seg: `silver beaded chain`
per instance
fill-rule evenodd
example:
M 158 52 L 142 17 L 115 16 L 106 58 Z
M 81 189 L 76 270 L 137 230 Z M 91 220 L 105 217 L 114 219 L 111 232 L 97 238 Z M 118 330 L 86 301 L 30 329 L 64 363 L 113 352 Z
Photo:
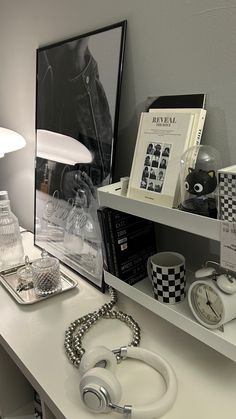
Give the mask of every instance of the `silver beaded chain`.
M 82 345 L 82 340 L 84 336 L 96 322 L 102 318 L 109 319 L 117 319 L 125 323 L 129 326 L 133 333 L 133 338 L 130 344 L 126 345 L 137 347 L 140 343 L 141 336 L 140 335 L 140 328 L 136 321 L 131 316 L 126 314 L 121 311 L 112 310 L 117 301 L 117 294 L 115 290 L 111 287 L 109 287 L 109 291 L 111 298 L 110 302 L 106 303 L 97 310 L 91 313 L 89 313 L 80 318 L 77 319 L 71 323 L 65 332 L 64 346 L 66 354 L 69 360 L 74 366 L 78 368 L 85 350 Z M 119 353 L 116 353 L 117 361 L 121 359 Z

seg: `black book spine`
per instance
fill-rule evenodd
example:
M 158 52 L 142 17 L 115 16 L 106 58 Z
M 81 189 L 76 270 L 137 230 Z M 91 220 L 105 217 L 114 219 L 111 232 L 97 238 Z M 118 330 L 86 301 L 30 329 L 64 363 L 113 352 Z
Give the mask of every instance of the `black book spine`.
M 113 274 L 119 278 L 120 276 L 119 266 L 118 264 L 117 257 L 117 253 L 115 237 L 114 229 L 113 210 L 108 208 L 107 215 L 107 224 L 109 231 L 109 236 L 111 252 L 111 258 L 113 262 Z
M 111 237 L 110 228 L 108 224 L 108 213 L 110 209 L 106 207 L 102 207 L 97 210 L 98 218 L 101 230 L 102 238 L 102 249 L 104 261 L 104 269 L 111 273 L 111 274 L 115 274 L 113 258 L 111 246 Z
M 103 268 L 107 271 L 109 270 L 108 263 L 108 258 L 105 241 L 104 223 L 103 222 L 102 210 L 100 207 L 97 211 L 98 220 L 101 233 L 102 239 L 101 248 L 102 246 L 103 264 Z

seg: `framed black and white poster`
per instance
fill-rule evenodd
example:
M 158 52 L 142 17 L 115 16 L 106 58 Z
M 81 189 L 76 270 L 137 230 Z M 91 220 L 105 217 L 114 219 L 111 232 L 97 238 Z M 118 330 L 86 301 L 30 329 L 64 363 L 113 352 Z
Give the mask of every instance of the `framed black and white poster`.
M 34 240 L 36 245 L 44 249 L 57 258 L 64 264 L 80 274 L 94 285 L 103 289 L 103 260 L 101 248 L 101 234 L 97 216 L 98 201 L 97 192 L 98 187 L 111 183 L 113 172 L 113 163 L 116 143 L 126 28 L 127 22 L 123 21 L 106 27 L 53 44 L 41 47 L 37 51 L 36 114 L 36 160 L 35 183 L 35 219 Z

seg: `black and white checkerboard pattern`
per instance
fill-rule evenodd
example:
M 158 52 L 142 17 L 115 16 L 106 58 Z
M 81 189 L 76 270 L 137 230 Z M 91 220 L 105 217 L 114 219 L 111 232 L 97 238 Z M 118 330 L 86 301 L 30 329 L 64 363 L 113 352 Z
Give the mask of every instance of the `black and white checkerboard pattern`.
M 219 172 L 218 174 L 219 178 L 219 195 L 236 197 L 236 174 L 228 173 L 223 173 Z
M 235 222 L 236 220 L 236 199 L 235 197 L 227 196 L 219 196 L 219 219 L 226 221 L 233 222 Z
M 183 301 L 185 297 L 186 280 L 185 275 L 185 269 L 183 265 L 173 268 L 168 268 L 166 267 L 160 268 L 155 265 L 154 266 L 151 262 L 152 279 L 154 294 L 155 298 L 159 301 L 164 303 L 173 304 Z
M 219 183 L 219 219 L 227 221 L 232 222 L 236 221 L 236 174 L 231 173 L 227 172 L 223 173 L 219 172 L 218 174 L 219 178 L 218 177 Z

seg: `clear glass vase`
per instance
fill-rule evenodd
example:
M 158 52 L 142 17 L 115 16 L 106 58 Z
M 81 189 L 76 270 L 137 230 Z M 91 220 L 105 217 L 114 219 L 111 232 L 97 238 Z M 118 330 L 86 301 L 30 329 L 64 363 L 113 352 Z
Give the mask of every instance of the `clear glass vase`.
M 0 270 L 5 269 L 9 267 L 23 263 L 24 251 L 22 242 L 22 238 L 20 232 L 19 223 L 17 218 L 12 212 L 10 207 L 10 203 L 7 191 L 0 191 Z

